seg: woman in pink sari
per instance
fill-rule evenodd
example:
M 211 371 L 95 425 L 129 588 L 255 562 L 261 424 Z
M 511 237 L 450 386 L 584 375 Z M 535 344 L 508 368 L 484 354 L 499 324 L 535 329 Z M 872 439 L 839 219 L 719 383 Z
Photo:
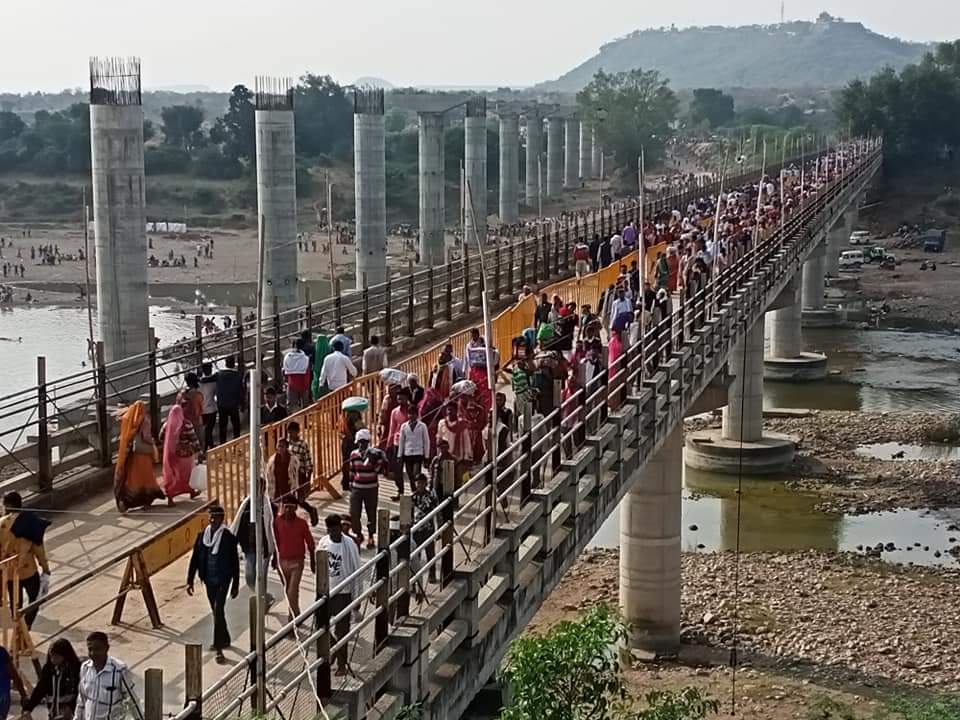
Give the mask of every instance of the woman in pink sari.
M 620 406 L 621 400 L 619 391 L 624 385 L 624 380 L 626 376 L 626 359 L 624 355 L 624 347 L 620 335 L 620 331 L 611 331 L 608 347 L 608 380 L 610 404 L 611 409 L 616 409 Z
M 163 490 L 170 506 L 174 506 L 174 498 L 179 495 L 188 494 L 194 498 L 197 493 L 190 488 L 189 482 L 200 446 L 193 424 L 187 419 L 182 405 L 178 403 L 172 407 L 160 433 L 163 448 L 162 459 L 163 468 L 162 479 Z

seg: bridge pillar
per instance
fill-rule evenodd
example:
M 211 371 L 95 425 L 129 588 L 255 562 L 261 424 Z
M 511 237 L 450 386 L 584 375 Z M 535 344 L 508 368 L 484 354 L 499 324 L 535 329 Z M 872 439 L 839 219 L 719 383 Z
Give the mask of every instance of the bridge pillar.
M 778 471 L 793 460 L 795 441 L 787 436 L 763 432 L 764 318 L 760 317 L 733 349 L 728 364 L 728 372 L 735 377 L 729 386 L 727 406 L 723 409 L 721 430 L 710 429 L 689 433 L 686 440 L 686 465 L 696 469 L 731 474 L 765 474 Z
M 499 206 L 500 222 L 504 224 L 515 224 L 519 218 L 518 198 L 519 190 L 519 119 L 516 114 L 504 112 L 500 114 L 499 141 Z
M 385 140 L 384 109 L 384 98 L 382 90 L 357 88 L 354 92 L 354 157 L 356 244 L 356 287 L 358 291 L 364 288 L 364 279 L 369 287 L 385 282 L 387 275 Z
M 579 175 L 581 179 L 586 180 L 590 179 L 592 175 L 593 143 L 593 129 L 584 123 L 581 123 L 580 130 L 580 147 L 579 170 Z
M 429 266 L 443 265 L 446 260 L 445 252 L 444 221 L 445 208 L 444 199 L 444 122 L 442 113 L 422 112 L 418 114 L 419 120 L 419 183 L 420 263 Z
M 579 187 L 580 138 L 580 122 L 575 116 L 565 119 L 564 175 L 564 189 L 571 190 Z
M 465 205 L 464 230 L 465 240 L 471 248 L 475 246 L 474 231 L 479 242 L 485 243 L 487 235 L 487 148 L 486 97 L 476 97 L 467 101 L 464 123 L 465 151 L 464 168 L 465 176 L 469 183 L 469 193 L 465 192 Z
M 541 180 L 540 176 L 543 141 L 543 121 L 538 107 L 532 107 L 525 110 L 526 124 L 526 144 L 525 157 L 526 167 L 525 190 L 525 203 L 527 207 L 536 210 L 538 206 L 541 190 L 540 184 Z
M 602 168 L 602 156 L 603 150 L 596 133 L 595 127 L 592 131 L 593 136 L 592 143 L 592 177 L 597 178 L 601 178 Z
M 680 641 L 681 565 L 681 506 L 683 447 L 682 424 L 678 423 L 655 456 L 642 468 L 620 505 L 620 604 L 625 618 L 630 626 L 630 647 L 668 657 L 678 654 Z
M 801 328 L 801 294 L 799 286 L 793 286 L 793 302 L 780 309 L 767 313 L 771 320 L 771 334 L 770 355 L 764 358 L 763 375 L 765 379 L 792 382 L 803 382 L 821 379 L 826 376 L 826 356 L 818 353 L 804 352 Z
M 547 121 L 547 146 L 546 191 L 546 197 L 555 197 L 561 194 L 563 179 L 563 150 L 564 122 L 562 118 L 556 117 L 550 117 Z
M 827 249 L 826 242 L 822 242 L 811 252 L 802 268 L 802 326 L 807 327 L 830 327 L 839 323 L 843 317 L 839 308 L 826 306 L 824 297 L 825 291 L 825 280 L 827 257 Z

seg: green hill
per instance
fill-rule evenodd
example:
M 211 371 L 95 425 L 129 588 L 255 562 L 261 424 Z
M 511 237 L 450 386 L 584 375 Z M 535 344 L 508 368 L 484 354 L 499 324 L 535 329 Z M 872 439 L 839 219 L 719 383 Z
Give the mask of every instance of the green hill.
M 883 36 L 869 30 L 860 23 L 841 21 L 824 13 L 814 22 L 800 21 L 764 26 L 675 28 L 639 30 L 602 46 L 598 54 L 555 80 L 543 83 L 537 89 L 544 92 L 577 92 L 601 69 L 613 73 L 638 68 L 659 70 L 675 89 L 700 87 L 749 88 L 839 87 L 855 77 L 868 77 L 886 65 L 898 69 L 918 59 L 933 46 Z

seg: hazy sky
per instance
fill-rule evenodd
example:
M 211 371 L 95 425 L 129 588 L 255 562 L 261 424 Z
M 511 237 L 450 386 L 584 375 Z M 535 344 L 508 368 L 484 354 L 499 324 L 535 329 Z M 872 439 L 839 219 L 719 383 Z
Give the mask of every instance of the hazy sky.
M 780 9 L 779 0 L 739 0 L 735 3 L 707 0 L 672 0 L 656 3 L 640 0 L 262 0 L 164 0 L 148 3 L 137 0 L 0 0 L 0 91 L 56 90 L 87 85 L 86 66 L 89 55 L 136 54 L 142 58 L 145 86 L 202 85 L 224 90 L 239 82 L 250 84 L 255 74 L 297 76 L 306 70 L 330 74 L 343 83 L 364 76 L 377 76 L 399 85 L 526 85 L 553 78 L 594 54 L 602 43 L 637 28 L 721 24 L 730 25 L 778 22 Z M 849 20 L 858 20 L 879 33 L 920 41 L 960 38 L 960 3 L 953 0 L 912 0 L 907 7 L 897 0 L 787 0 L 786 19 L 813 19 L 822 9 Z

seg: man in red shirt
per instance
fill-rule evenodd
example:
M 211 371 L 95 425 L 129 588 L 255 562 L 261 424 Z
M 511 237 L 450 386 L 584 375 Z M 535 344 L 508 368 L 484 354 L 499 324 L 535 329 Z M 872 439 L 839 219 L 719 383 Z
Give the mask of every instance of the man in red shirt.
M 409 389 L 401 388 L 397 395 L 398 406 L 392 410 L 389 424 L 387 448 L 387 454 L 389 469 L 394 478 L 399 493 L 392 498 L 395 502 L 403 493 L 404 487 L 402 463 L 398 460 L 398 448 L 400 431 L 403 425 L 409 420 L 408 409 L 411 403 L 411 395 Z
M 299 596 L 301 580 L 305 565 L 305 554 L 309 559 L 311 571 L 316 574 L 315 555 L 315 542 L 307 522 L 296 514 L 297 504 L 296 500 L 289 497 L 284 498 L 281 511 L 274 524 L 279 569 L 284 585 L 291 616 L 295 617 L 300 614 Z

